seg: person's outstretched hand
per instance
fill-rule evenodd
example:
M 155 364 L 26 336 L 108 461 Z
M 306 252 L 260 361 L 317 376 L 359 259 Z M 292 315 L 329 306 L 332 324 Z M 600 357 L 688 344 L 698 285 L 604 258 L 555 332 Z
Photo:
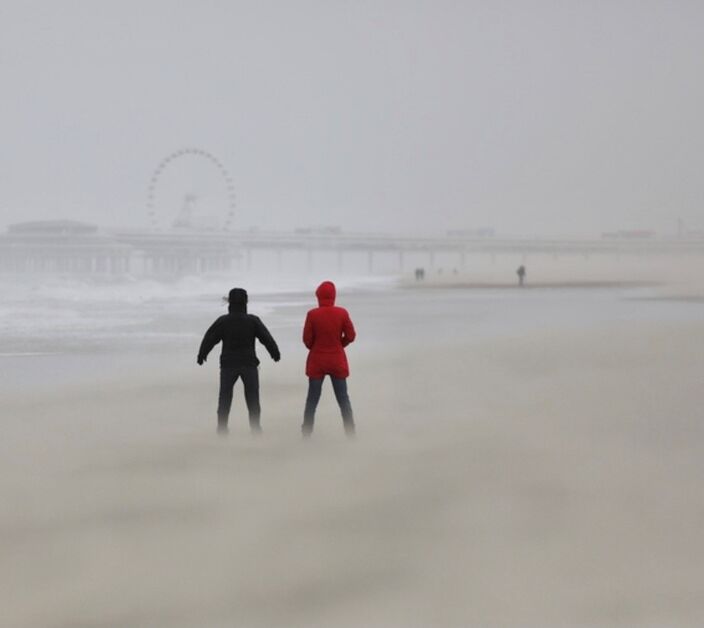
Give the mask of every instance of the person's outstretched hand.
M 280 354 L 276 354 L 278 355 L 272 357 L 273 361 L 275 362 L 279 362 L 281 358 Z
M 202 356 L 198 355 L 197 360 L 198 365 L 203 365 L 203 364 L 206 360 L 206 358 Z

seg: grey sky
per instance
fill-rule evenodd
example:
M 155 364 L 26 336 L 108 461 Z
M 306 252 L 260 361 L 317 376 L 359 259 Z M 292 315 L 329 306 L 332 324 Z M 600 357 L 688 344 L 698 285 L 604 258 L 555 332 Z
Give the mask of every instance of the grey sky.
M 505 233 L 594 234 L 614 228 L 654 228 L 673 233 L 679 216 L 691 226 L 704 227 L 703 161 L 704 147 L 704 3 L 699 1 L 423 1 L 124 1 L 0 1 L 0 225 L 26 218 L 55 217 L 88 218 L 102 223 L 145 224 L 146 186 L 159 159 L 183 146 L 197 146 L 216 154 L 233 174 L 237 197 L 236 227 L 288 228 L 308 224 L 337 224 L 353 230 L 441 231 L 490 225 Z M 178 185 L 174 173 L 164 185 Z M 221 194 L 214 179 L 212 195 Z

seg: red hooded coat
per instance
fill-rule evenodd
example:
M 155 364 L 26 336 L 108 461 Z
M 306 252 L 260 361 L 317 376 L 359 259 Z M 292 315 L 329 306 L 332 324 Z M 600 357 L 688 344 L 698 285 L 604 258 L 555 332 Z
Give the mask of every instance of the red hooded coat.
M 331 282 L 325 280 L 315 292 L 320 306 L 307 312 L 303 333 L 303 342 L 310 351 L 306 363 L 306 374 L 309 378 L 320 379 L 327 375 L 337 378 L 346 378 L 349 374 L 349 368 L 344 349 L 347 345 L 354 341 L 356 334 L 353 324 L 346 309 L 334 305 L 336 293 L 335 285 Z

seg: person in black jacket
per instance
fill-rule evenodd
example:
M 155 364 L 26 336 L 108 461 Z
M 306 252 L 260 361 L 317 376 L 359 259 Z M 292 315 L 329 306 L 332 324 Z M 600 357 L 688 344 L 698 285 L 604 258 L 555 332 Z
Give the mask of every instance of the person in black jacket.
M 278 346 L 266 327 L 258 317 L 247 313 L 248 296 L 246 290 L 236 287 L 228 293 L 229 313 L 218 318 L 206 332 L 199 349 L 197 362 L 200 366 L 205 362 L 209 353 L 218 342 L 222 342 L 220 361 L 220 386 L 217 412 L 219 433 L 227 433 L 228 420 L 233 396 L 233 388 L 238 378 L 242 378 L 251 429 L 254 433 L 261 432 L 258 371 L 259 362 L 255 349 L 255 339 L 260 340 L 276 363 L 280 360 L 280 352 Z

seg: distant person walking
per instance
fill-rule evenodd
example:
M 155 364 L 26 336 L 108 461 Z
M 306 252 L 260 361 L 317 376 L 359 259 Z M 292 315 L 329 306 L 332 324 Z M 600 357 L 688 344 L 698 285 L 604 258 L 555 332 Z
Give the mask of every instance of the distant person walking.
M 526 270 L 524 265 L 520 265 L 516 272 L 518 276 L 519 286 L 523 286 L 524 284 L 526 274 Z
M 280 360 L 280 351 L 275 341 L 261 320 L 256 316 L 247 313 L 248 296 L 246 290 L 236 287 L 228 293 L 229 313 L 218 318 L 205 333 L 197 357 L 197 364 L 202 365 L 215 345 L 222 341 L 220 361 L 220 384 L 217 415 L 219 433 L 224 434 L 228 433 L 228 421 L 233 395 L 233 388 L 238 378 L 242 379 L 249 416 L 250 427 L 253 433 L 261 432 L 258 367 L 259 363 L 255 349 L 255 340 L 258 339 L 266 348 L 275 363 Z
M 326 375 L 330 376 L 335 396 L 341 411 L 345 431 L 350 436 L 354 434 L 355 428 L 352 409 L 347 390 L 347 383 L 346 379 L 349 375 L 349 367 L 344 348 L 355 340 L 356 334 L 353 324 L 346 309 L 335 306 L 336 290 L 335 285 L 329 281 L 325 281 L 315 290 L 319 305 L 307 313 L 303 333 L 303 341 L 309 352 L 306 364 L 306 374 L 310 380 L 305 406 L 302 430 L 304 436 L 309 436 L 313 430 L 315 412 L 321 395 L 323 381 Z

